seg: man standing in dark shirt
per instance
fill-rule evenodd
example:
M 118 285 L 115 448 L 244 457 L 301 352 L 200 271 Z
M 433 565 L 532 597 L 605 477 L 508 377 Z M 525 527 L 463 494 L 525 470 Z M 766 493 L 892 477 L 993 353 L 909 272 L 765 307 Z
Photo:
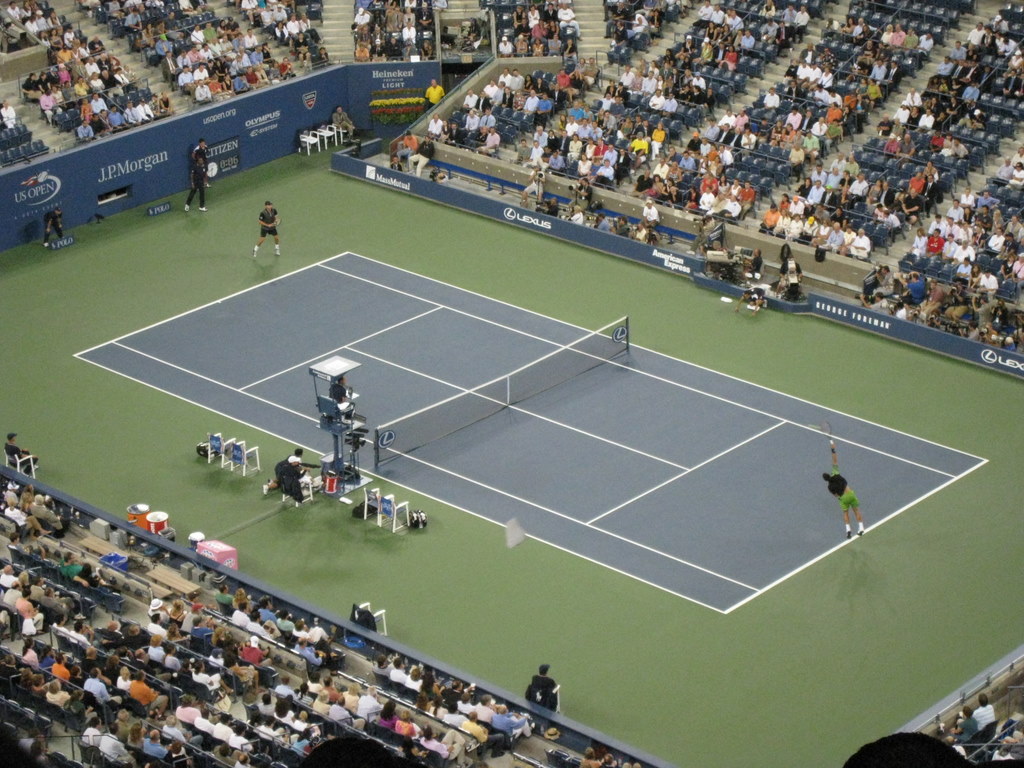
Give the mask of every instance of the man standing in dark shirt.
M 548 676 L 549 664 L 541 664 L 538 670 L 538 674 L 534 675 L 524 697 L 530 702 L 549 709 L 556 709 L 558 704 L 558 698 L 555 691 L 557 684 L 554 679 Z
M 192 201 L 198 191 L 199 194 L 200 211 L 206 212 L 205 199 L 205 191 L 207 184 L 207 145 L 204 138 L 200 138 L 196 146 L 190 154 L 190 180 L 191 188 L 184 209 L 188 213 Z
M 278 214 L 271 201 L 267 200 L 263 209 L 261 210 L 258 218 L 260 226 L 260 236 L 253 250 L 253 257 L 256 257 L 260 246 L 265 240 L 268 235 L 273 236 L 275 243 L 275 255 L 280 255 L 280 240 L 277 229 L 280 220 Z

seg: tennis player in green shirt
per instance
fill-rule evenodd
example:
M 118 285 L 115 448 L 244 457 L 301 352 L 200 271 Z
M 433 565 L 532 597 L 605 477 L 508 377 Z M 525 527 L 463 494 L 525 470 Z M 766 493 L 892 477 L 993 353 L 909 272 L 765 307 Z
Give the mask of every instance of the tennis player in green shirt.
M 858 523 L 858 536 L 863 535 L 864 531 L 863 520 L 859 510 L 859 500 L 853 490 L 839 471 L 835 442 L 830 440 L 830 446 L 832 461 L 832 468 L 830 473 L 823 473 L 822 477 L 827 484 L 829 492 L 838 498 L 841 506 L 847 539 L 852 538 L 849 515 L 851 508 Z

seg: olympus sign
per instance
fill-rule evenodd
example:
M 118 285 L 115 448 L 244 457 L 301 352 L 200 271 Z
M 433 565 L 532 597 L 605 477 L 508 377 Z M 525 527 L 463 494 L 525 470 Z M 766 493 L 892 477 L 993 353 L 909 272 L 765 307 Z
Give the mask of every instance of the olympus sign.
M 1019 372 L 1024 372 L 1024 363 L 1012 358 L 1004 357 L 992 349 L 985 349 L 980 354 L 981 360 L 986 363 L 993 365 L 997 364 Z
M 527 214 L 523 214 L 511 207 L 506 207 L 503 212 L 503 215 L 506 220 L 515 222 L 516 221 L 532 225 L 545 230 L 551 230 L 551 223 Z
M 58 176 L 50 174 L 44 170 L 20 183 L 22 188 L 14 193 L 14 203 L 24 203 L 30 206 L 37 206 L 47 203 L 59 194 L 62 186 L 61 180 Z
M 275 110 L 274 112 L 266 113 L 257 117 L 245 121 L 245 127 L 249 132 L 249 136 L 254 138 L 262 134 L 277 129 L 278 125 L 277 121 L 281 116 L 281 110 Z

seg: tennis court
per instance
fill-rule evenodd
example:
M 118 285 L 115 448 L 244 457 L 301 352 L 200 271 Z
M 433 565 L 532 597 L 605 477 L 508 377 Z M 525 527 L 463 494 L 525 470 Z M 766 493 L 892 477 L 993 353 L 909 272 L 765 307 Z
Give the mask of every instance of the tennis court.
M 599 334 L 347 252 L 77 354 L 81 359 L 298 444 L 326 452 L 330 440 L 319 428 L 307 364 L 335 353 L 363 364 L 349 379 L 360 394 L 359 410 L 386 435 L 379 475 L 499 524 L 517 517 L 530 536 L 717 611 L 729 612 L 845 544 L 837 502 L 826 492 L 820 473 L 828 469 L 827 440 L 814 425 L 827 418 L 833 426 L 843 473 L 860 496 L 870 538 L 880 524 L 986 463 L 983 459 L 645 349 L 642 330 L 615 318 L 629 307 L 610 313 L 608 328 Z M 364 471 L 372 462 L 368 447 L 361 455 Z

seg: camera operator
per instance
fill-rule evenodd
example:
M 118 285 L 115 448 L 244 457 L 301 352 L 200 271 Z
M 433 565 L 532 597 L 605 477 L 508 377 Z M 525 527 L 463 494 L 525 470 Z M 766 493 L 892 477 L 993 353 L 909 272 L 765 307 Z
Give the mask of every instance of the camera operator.
M 953 282 L 949 293 L 947 297 L 946 307 L 942 314 L 945 319 L 954 323 L 958 323 L 964 315 L 972 310 L 974 297 L 969 298 L 966 294 L 965 285 L 961 282 Z
M 529 200 L 532 196 L 538 205 L 542 202 L 543 198 L 545 177 L 543 172 L 536 168 L 531 174 L 530 178 L 527 184 L 521 192 L 521 205 L 526 208 L 529 204 Z
M 580 207 L 585 212 L 590 211 L 594 204 L 593 189 L 588 179 L 581 178 L 578 184 L 569 188 L 573 193 L 573 204 Z
M 743 269 L 746 278 L 754 280 L 760 280 L 763 270 L 763 258 L 761 253 L 761 249 L 758 248 L 753 250 L 749 256 L 745 256 L 743 260 Z
M 789 243 L 784 243 L 780 252 L 781 264 L 779 271 L 780 277 L 776 289 L 777 295 L 788 301 L 799 301 L 801 294 L 802 269 L 792 253 Z

